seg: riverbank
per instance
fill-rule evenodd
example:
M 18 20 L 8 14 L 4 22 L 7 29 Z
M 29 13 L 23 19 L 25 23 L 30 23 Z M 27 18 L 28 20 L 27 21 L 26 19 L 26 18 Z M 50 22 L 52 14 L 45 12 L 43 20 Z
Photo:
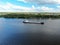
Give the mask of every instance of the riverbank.
M 37 14 L 30 14 L 18 13 L 8 13 L 10 14 L 0 15 L 0 17 L 9 18 L 60 18 L 60 15 L 49 15 L 43 14 L 43 15 L 39 13 Z

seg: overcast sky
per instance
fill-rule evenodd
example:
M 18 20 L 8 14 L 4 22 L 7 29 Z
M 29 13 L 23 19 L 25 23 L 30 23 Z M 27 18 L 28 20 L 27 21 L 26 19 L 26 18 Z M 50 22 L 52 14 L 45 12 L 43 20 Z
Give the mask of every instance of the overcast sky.
M 60 0 L 0 0 L 0 12 L 60 12 Z

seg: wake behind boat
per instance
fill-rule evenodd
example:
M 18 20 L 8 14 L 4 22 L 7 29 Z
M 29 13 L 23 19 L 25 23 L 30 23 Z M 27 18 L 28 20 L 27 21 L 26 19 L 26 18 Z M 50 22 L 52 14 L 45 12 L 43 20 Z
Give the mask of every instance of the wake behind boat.
M 44 24 L 44 22 L 33 22 L 26 20 L 22 22 L 24 23 L 35 24 Z

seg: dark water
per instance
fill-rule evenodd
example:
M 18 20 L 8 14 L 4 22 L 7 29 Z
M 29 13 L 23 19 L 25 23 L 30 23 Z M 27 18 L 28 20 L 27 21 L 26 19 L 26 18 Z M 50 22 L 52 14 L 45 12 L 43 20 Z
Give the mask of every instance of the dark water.
M 25 24 L 21 22 L 25 19 L 10 19 L 6 18 L 8 19 L 4 18 L 0 18 L 0 45 L 60 45 L 60 19 L 27 19 L 30 21 L 38 21 L 39 22 L 44 21 L 45 24 L 44 25 L 38 24 Z

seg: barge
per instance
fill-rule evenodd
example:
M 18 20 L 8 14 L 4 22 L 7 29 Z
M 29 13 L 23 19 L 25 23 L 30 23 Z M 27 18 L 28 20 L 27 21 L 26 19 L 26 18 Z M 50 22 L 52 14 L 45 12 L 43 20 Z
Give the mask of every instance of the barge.
M 23 23 L 34 24 L 44 24 L 44 22 L 35 22 L 23 21 Z

